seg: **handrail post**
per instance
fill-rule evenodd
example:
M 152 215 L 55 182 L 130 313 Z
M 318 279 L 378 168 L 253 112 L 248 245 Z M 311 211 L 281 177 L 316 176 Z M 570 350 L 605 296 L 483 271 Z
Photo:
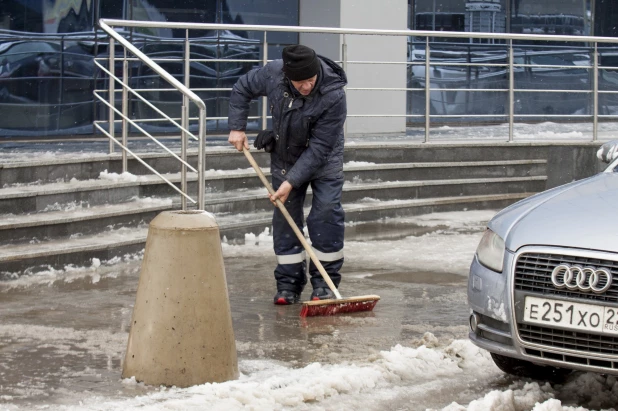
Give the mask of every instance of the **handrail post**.
M 114 128 L 115 113 L 113 109 L 115 106 L 115 80 L 111 77 L 109 78 L 108 91 L 109 95 L 108 96 L 109 102 L 111 106 L 108 111 L 109 131 L 110 135 L 114 138 Z M 109 41 L 109 70 L 111 73 L 115 73 L 115 46 L 113 37 L 110 36 Z M 109 144 L 109 152 L 110 154 L 114 153 L 115 148 L 113 140 L 110 139 Z
M 347 43 L 346 36 L 344 33 L 342 36 L 341 52 L 342 54 L 342 67 L 347 76 L 347 71 L 348 66 L 347 59 Z M 344 140 L 347 140 L 348 134 L 348 124 L 347 115 L 344 124 Z M 347 86 L 348 85 L 344 86 L 344 93 L 346 93 L 346 99 L 347 97 Z
M 430 50 L 429 37 L 426 37 L 425 58 L 425 122 L 425 132 L 424 143 L 428 143 L 430 134 L 430 106 L 431 90 L 430 83 L 431 79 L 430 68 Z
M 265 130 L 267 127 L 267 120 L 268 100 L 265 95 L 262 99 L 262 112 L 261 116 L 262 126 L 262 130 Z M 264 31 L 263 42 L 263 56 L 262 63 L 264 67 L 268 62 L 268 50 L 267 33 L 268 32 Z
M 197 204 L 199 210 L 204 210 L 205 206 L 205 185 L 204 174 L 205 166 L 204 162 L 205 152 L 206 126 L 206 108 L 204 105 L 204 109 L 200 108 L 199 115 L 199 131 L 198 136 L 199 140 L 198 157 L 198 195 Z
M 188 89 L 190 86 L 190 54 L 189 31 L 187 28 L 184 43 L 184 84 Z M 184 129 L 188 129 L 189 117 L 189 104 L 188 97 L 183 94 L 183 101 L 181 111 L 181 124 Z M 188 137 L 186 132 L 182 131 L 181 136 L 181 159 L 186 162 L 187 154 L 187 141 Z M 187 193 L 187 167 L 182 163 L 181 170 L 181 190 L 185 193 Z M 187 199 L 183 196 L 181 196 L 181 206 L 184 212 L 187 208 Z
M 124 85 L 122 89 L 122 140 L 123 146 L 127 147 L 128 129 L 128 124 L 127 120 L 128 114 L 128 70 L 127 51 L 124 47 L 123 72 L 123 83 Z M 123 173 L 128 171 L 127 151 L 123 149 L 122 152 L 122 169 Z
M 508 100 L 509 98 L 509 136 L 508 141 L 513 143 L 514 133 L 514 90 L 515 84 L 514 61 L 514 57 L 513 42 L 511 38 L 508 43 L 509 45 L 509 95 Z
M 598 42 L 594 42 L 593 65 L 593 136 L 592 141 L 597 141 L 598 137 L 598 104 L 599 100 L 598 95 L 598 72 L 599 68 L 598 55 Z

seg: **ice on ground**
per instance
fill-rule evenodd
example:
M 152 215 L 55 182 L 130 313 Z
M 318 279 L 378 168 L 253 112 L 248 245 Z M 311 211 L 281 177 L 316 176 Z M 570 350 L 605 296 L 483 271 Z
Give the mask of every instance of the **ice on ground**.
M 449 233 L 458 235 L 449 235 L 443 231 L 438 231 L 418 237 L 411 236 L 398 240 L 389 240 L 365 242 L 361 241 L 346 241 L 344 251 L 345 258 L 362 265 L 368 270 L 387 268 L 408 270 L 411 266 L 420 271 L 423 270 L 467 274 L 470 263 L 482 234 L 481 230 L 496 212 L 491 210 L 456 212 L 435 213 L 421 216 L 396 219 L 391 219 L 397 223 L 415 223 L 419 225 L 436 226 L 449 226 Z M 258 236 L 251 234 L 245 234 L 245 245 L 234 245 L 223 243 L 223 252 L 225 257 L 261 256 L 272 252 L 272 236 L 267 230 Z M 456 232 L 460 229 L 472 229 L 477 232 L 468 234 Z M 443 250 L 449 250 L 449 258 L 445 261 Z
M 482 233 L 450 235 L 443 235 L 439 231 L 418 237 L 407 237 L 401 240 L 381 241 L 377 244 L 373 242 L 347 241 L 344 253 L 346 259 L 354 260 L 355 264 L 360 264 L 368 270 L 385 268 L 407 270 L 411 267 L 418 271 L 425 271 L 451 273 L 466 275 Z M 448 249 L 449 258 L 445 260 L 443 252 Z
M 397 219 L 397 221 L 402 223 L 413 222 L 419 225 L 433 227 L 447 225 L 452 229 L 461 229 L 473 227 L 486 226 L 487 222 L 496 214 L 496 210 L 472 210 L 468 211 L 447 212 L 426 214 L 413 217 Z

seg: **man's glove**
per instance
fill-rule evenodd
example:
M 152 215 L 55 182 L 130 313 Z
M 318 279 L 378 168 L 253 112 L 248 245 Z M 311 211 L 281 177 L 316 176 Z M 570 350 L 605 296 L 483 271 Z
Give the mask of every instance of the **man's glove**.
M 268 153 L 272 152 L 275 145 L 275 141 L 274 134 L 272 130 L 263 130 L 258 133 L 255 139 L 254 144 L 255 149 L 264 149 Z

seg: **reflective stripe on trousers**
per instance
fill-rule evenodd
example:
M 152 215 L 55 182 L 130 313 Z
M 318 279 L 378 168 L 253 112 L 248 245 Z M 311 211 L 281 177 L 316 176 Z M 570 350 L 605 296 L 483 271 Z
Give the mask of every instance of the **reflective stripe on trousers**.
M 297 264 L 304 262 L 306 259 L 306 253 L 304 250 L 303 252 L 295 254 L 287 255 L 276 255 L 278 265 L 282 265 Z
M 338 251 L 329 253 L 322 252 L 313 247 L 312 248 L 312 249 L 318 259 L 321 263 L 328 262 L 332 262 L 340 260 L 344 258 L 344 254 L 342 249 Z

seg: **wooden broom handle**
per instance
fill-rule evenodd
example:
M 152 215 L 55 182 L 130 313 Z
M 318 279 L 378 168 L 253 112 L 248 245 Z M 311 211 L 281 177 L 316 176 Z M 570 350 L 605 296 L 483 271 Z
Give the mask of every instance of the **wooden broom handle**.
M 282 202 L 278 198 L 276 201 L 278 207 L 293 230 L 301 243 L 332 292 L 334 293 L 337 299 L 343 299 L 330 277 L 325 270 L 309 244 L 307 242 L 304 236 L 290 215 Z M 256 172 L 263 184 L 271 195 L 275 195 L 275 191 L 270 183 L 267 179 L 259 166 L 247 148 L 243 146 L 243 153 Z

